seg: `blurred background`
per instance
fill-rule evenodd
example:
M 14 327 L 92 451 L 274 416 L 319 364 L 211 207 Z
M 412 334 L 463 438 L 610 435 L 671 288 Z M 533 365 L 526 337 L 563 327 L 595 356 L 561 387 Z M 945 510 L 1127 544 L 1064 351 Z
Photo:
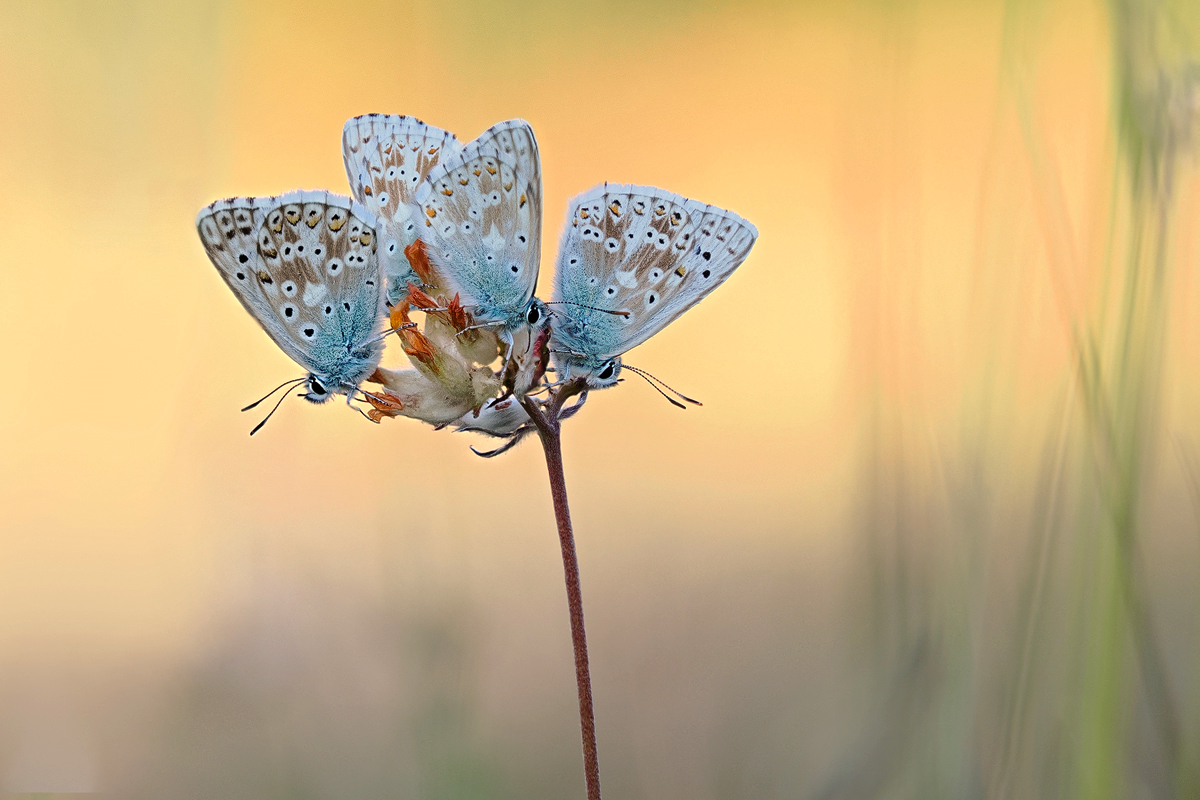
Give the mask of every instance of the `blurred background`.
M 198 208 L 216 198 L 322 187 L 347 192 L 339 140 L 345 119 L 366 112 L 410 113 L 469 140 L 499 119 L 526 117 L 539 135 L 545 185 L 544 296 L 568 199 L 602 180 L 653 184 L 736 211 L 758 225 L 761 241 L 728 285 L 627 358 L 706 404 L 681 413 L 637 381 L 595 395 L 564 435 L 592 658 L 602 780 L 607 798 L 1177 798 L 1200 797 L 1200 184 L 1197 180 L 1200 10 L 1190 0 L 657 3 L 80 3 L 2 1 L 0 34 L 0 338 L 15 384 L 0 400 L 0 791 L 210 798 L 582 798 L 584 792 L 563 575 L 540 448 L 531 442 L 492 462 L 471 455 L 472 437 L 290 400 L 257 437 L 239 408 L 300 371 L 255 325 L 209 265 L 192 224 Z

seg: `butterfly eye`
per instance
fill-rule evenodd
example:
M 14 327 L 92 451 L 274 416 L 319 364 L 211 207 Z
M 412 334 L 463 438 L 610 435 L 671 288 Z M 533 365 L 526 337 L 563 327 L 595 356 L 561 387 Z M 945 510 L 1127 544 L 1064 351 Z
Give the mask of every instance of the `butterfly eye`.
M 314 377 L 310 379 L 309 387 L 312 393 L 319 395 L 323 395 L 327 393 L 327 389 Z
M 608 380 L 612 378 L 615 370 L 615 363 L 610 361 L 605 366 L 603 370 L 596 375 L 601 380 Z
M 526 317 L 528 324 L 533 325 L 537 323 L 541 317 L 540 311 L 537 305 L 531 305 L 527 313 Z

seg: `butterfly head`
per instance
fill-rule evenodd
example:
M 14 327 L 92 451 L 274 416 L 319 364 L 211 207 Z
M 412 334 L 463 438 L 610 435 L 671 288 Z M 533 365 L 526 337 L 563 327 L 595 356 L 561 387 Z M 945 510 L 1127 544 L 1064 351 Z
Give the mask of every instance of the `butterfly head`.
M 589 389 L 601 389 L 610 387 L 616 384 L 622 369 L 622 359 L 618 357 L 603 359 L 589 358 L 585 360 L 573 360 L 570 364 L 570 377 L 584 379 Z
M 302 396 L 311 403 L 322 404 L 331 399 L 336 393 L 337 386 L 336 382 L 329 378 L 310 373 L 306 377 L 303 384 L 304 392 Z
M 544 327 L 549 320 L 550 314 L 549 310 L 544 302 L 535 297 L 533 297 L 524 312 L 524 322 L 532 328 L 537 329 Z

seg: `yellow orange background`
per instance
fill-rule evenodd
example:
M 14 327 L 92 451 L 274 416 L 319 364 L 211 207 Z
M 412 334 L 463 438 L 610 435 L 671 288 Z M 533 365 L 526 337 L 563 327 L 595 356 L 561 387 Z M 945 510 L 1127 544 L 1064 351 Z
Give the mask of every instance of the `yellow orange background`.
M 489 462 L 466 449 L 488 443 L 394 419 L 375 427 L 337 403 L 316 409 L 292 400 L 251 440 L 255 417 L 237 409 L 301 370 L 272 344 L 219 280 L 193 230 L 195 211 L 215 198 L 321 187 L 347 193 L 339 136 L 346 118 L 368 112 L 412 114 L 468 140 L 501 119 L 525 117 L 539 137 L 545 188 L 541 297 L 548 297 L 558 235 L 570 197 L 604 180 L 655 185 L 736 211 L 759 227 L 760 241 L 730 282 L 626 359 L 705 403 L 681 413 L 636 379 L 595 395 L 565 430 L 566 461 L 592 641 L 602 759 L 618 797 L 755 797 L 754 773 L 785 787 L 816 787 L 863 714 L 845 674 L 863 671 L 865 531 L 911 512 L 914 546 L 958 578 L 954 490 L 978 470 L 992 488 L 994 520 L 1017 519 L 1040 487 L 1039 460 L 1073 394 L 1070 314 L 1099 302 L 1090 256 L 1102 250 L 1115 147 L 1106 9 L 1074 0 L 1023 8 L 982 1 L 955 3 L 192 3 L 3 3 L 0 36 L 0 331 L 8 387 L 0 400 L 0 696 L 0 789 L 58 791 L 213 785 L 155 755 L 181 676 L 256 646 L 231 635 L 255 618 L 346 656 L 389 636 L 362 622 L 383 613 L 442 620 L 468 654 L 436 662 L 462 678 L 444 693 L 470 707 L 469 735 L 522 797 L 577 789 L 571 656 L 559 558 L 541 454 L 534 442 Z M 1146 512 L 1158 534 L 1151 547 L 1172 608 L 1193 608 L 1198 543 L 1185 470 L 1170 444 L 1200 438 L 1197 183 L 1189 165 L 1178 183 L 1169 330 L 1159 422 L 1164 444 Z M 331 656 L 331 682 L 409 709 L 431 685 L 384 669 L 365 677 Z M 1068 289 L 1056 288 L 1055 240 L 1048 230 L 1069 231 Z M 282 721 L 262 767 L 295 750 Z M 892 506 L 878 487 L 881 469 L 908 489 Z M 995 548 L 1016 553 L 1021 539 L 996 526 Z M 730 758 L 729 774 L 711 770 L 705 747 Z M 737 749 L 751 729 L 776 748 Z M 1062 207 L 1045 210 L 1045 185 L 1056 185 Z M 358 718 L 334 702 L 332 718 Z

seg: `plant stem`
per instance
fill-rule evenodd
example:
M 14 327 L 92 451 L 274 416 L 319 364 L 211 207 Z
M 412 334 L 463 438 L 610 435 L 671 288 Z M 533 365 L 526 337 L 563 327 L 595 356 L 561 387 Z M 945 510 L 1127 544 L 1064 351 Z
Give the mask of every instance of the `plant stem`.
M 552 395 L 543 410 L 536 402 L 523 397 L 522 402 L 538 430 L 545 454 L 563 561 L 572 635 L 580 714 L 584 766 L 588 800 L 601 800 L 595 724 L 579 571 L 568 505 L 568 499 L 562 462 L 560 410 L 566 399 L 582 390 L 582 385 L 567 384 Z

